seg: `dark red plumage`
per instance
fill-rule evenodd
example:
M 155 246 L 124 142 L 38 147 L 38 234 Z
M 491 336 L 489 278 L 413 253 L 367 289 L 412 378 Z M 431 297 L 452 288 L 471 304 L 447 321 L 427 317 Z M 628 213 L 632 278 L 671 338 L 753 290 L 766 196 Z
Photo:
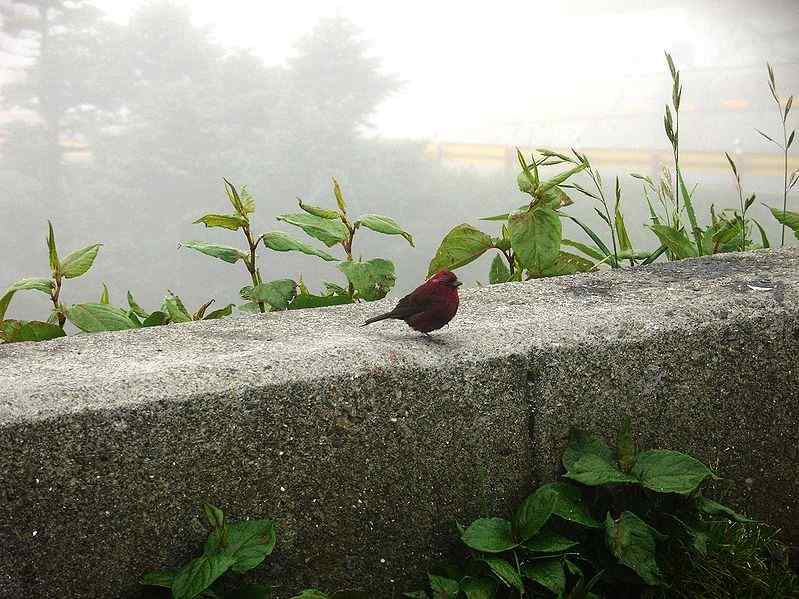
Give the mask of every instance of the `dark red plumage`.
M 458 288 L 461 284 L 454 273 L 443 269 L 408 295 L 400 299 L 396 307 L 390 312 L 368 319 L 361 327 L 384 319 L 396 319 L 403 320 L 414 330 L 427 334 L 444 326 L 455 316 L 459 305 Z

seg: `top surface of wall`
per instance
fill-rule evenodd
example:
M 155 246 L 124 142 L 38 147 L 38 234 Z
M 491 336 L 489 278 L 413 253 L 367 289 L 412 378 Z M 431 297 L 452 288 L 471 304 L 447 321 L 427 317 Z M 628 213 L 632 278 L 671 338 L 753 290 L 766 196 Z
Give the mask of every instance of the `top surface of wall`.
M 357 327 L 364 319 L 394 305 L 395 298 L 369 304 L 280 313 L 101 334 L 79 335 L 42 343 L 0 345 L 0 424 L 48 418 L 82 411 L 129 407 L 144 402 L 174 402 L 209 393 L 246 393 L 248 389 L 299 380 L 363 374 L 373 368 L 429 368 L 448 367 L 551 348 L 597 343 L 614 338 L 633 340 L 718 319 L 755 316 L 764 307 L 770 311 L 795 310 L 799 302 L 799 249 L 721 255 L 710 258 L 657 265 L 646 269 L 613 271 L 464 290 L 458 316 L 430 342 L 396 320 Z

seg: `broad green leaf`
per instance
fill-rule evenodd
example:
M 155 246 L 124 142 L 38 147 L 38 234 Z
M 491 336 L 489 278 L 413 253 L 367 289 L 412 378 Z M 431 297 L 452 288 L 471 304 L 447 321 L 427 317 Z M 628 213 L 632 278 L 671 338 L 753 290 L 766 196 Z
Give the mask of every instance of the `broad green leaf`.
M 0 323 L 0 339 L 7 343 L 30 341 L 43 341 L 65 336 L 66 335 L 62 328 L 56 324 L 38 321 L 1 320 Z
M 523 581 L 516 569 L 511 564 L 504 560 L 498 558 L 488 557 L 481 560 L 489 566 L 502 583 L 509 587 L 513 587 L 521 593 L 523 592 Z
M 643 486 L 652 490 L 663 493 L 689 494 L 696 490 L 702 482 L 713 474 L 703 463 L 688 455 L 680 452 L 668 450 L 651 450 L 640 453 L 630 473 L 639 478 Z
M 332 220 L 306 213 L 297 213 L 295 214 L 284 214 L 277 217 L 276 219 L 301 228 L 307 234 L 323 242 L 326 246 L 330 247 L 349 238 L 349 233 L 346 226 L 340 220 Z
M 560 251 L 552 264 L 541 273 L 529 271 L 529 275 L 533 278 L 544 277 L 560 276 L 593 271 L 596 266 L 593 262 L 578 255 L 563 251 Z
M 164 306 L 169 316 L 171 322 L 176 323 L 190 322 L 192 320 L 189 314 L 178 297 L 173 295 L 170 295 L 164 298 Z
M 522 544 L 522 547 L 533 553 L 542 554 L 561 554 L 579 545 L 577 541 L 549 532 L 543 531 L 537 534 Z
M 413 248 L 414 245 L 413 237 L 401 228 L 396 221 L 391 218 L 384 216 L 372 214 L 367 214 L 360 217 L 355 226 L 360 225 L 377 232 L 389 235 L 400 235 L 406 239 Z
M 127 293 L 127 300 L 130 307 L 133 312 L 139 317 L 145 320 L 149 315 L 135 300 L 131 292 L 129 290 Z
M 247 584 L 225 594 L 223 599 L 270 599 L 272 596 L 272 588 L 265 585 L 253 583 L 254 584 Z
M 394 266 L 392 262 L 380 258 L 376 258 L 363 262 L 356 262 L 344 261 L 339 263 L 338 267 L 345 275 L 357 292 L 359 297 L 367 301 L 372 301 L 384 298 L 394 285 L 395 281 Z
M 661 535 L 632 512 L 624 511 L 618 521 L 614 521 L 608 513 L 606 520 L 606 543 L 611 552 L 618 560 L 622 564 L 630 568 L 638 574 L 645 583 L 652 585 L 658 585 L 662 583 L 661 574 L 656 559 L 656 539 Z
M 209 525 L 213 529 L 222 528 L 225 524 L 225 515 L 223 511 L 217 507 L 209 503 L 204 503 L 203 508 L 204 514 Z
M 256 204 L 254 199 L 250 193 L 246 186 L 242 186 L 240 193 L 240 200 L 245 214 L 251 214 L 255 212 L 256 208 Z
M 312 215 L 327 219 L 333 220 L 340 219 L 340 215 L 337 211 L 326 209 L 312 205 L 304 204 L 301 199 L 297 198 L 299 206 L 302 210 Z
M 270 520 L 250 520 L 228 524 L 225 528 L 227 535 L 227 544 L 222 545 L 223 532 L 221 528 L 214 529 L 209 535 L 204 548 L 205 554 L 223 554 L 233 559 L 229 567 L 233 572 L 242 573 L 254 568 L 263 562 L 266 557 L 272 553 L 276 540 L 276 535 L 274 522 Z
M 157 586 L 167 588 L 171 588 L 175 578 L 178 572 L 176 571 L 166 570 L 168 571 L 155 571 L 146 573 L 139 582 L 144 585 Z
M 468 577 L 460 583 L 461 590 L 465 595 L 467 599 L 494 599 L 496 596 L 496 590 L 497 586 L 495 581 L 489 578 L 476 578 Z
M 696 500 L 697 509 L 705 514 L 712 515 L 718 515 L 740 522 L 756 522 L 722 504 L 701 496 L 698 496 Z
M 508 282 L 511 278 L 511 273 L 506 263 L 504 258 L 501 254 L 497 254 L 492 261 L 489 274 L 489 280 L 490 284 L 495 284 Z
M 542 207 L 546 207 L 554 210 L 571 205 L 573 201 L 564 191 L 557 187 L 553 187 L 542 193 L 538 194 L 539 196 L 532 204 L 533 208 Z
M 557 502 L 557 497 L 542 486 L 526 498 L 515 511 L 513 519 L 513 536 L 520 542 L 524 542 L 537 534 L 550 518 Z
M 535 272 L 542 272 L 553 264 L 558 256 L 562 232 L 561 221 L 557 214 L 549 208 L 540 208 L 512 214 L 509 221 L 511 245 L 517 258 L 526 269 Z
M 583 500 L 580 490 L 571 484 L 564 482 L 555 482 L 546 484 L 540 487 L 537 492 L 545 497 L 552 496 L 554 500 L 554 505 L 552 513 L 562 519 L 588 527 L 598 528 L 603 525 L 591 516 Z
M 538 560 L 524 565 L 521 569 L 523 576 L 543 586 L 553 592 L 557 596 L 561 596 L 565 592 L 566 584 L 566 578 L 562 562 L 560 558 L 552 559 Z
M 197 224 L 201 223 L 210 228 L 216 227 L 231 230 L 235 230 L 248 225 L 248 220 L 237 214 L 226 215 L 220 214 L 207 214 L 196 220 L 193 224 Z
M 638 479 L 623 472 L 597 455 L 591 455 L 589 454 L 582 457 L 572 464 L 565 476 L 566 477 L 589 486 L 594 486 L 610 484 L 628 484 L 639 483 Z
M 621 469 L 625 472 L 629 472 L 636 460 L 636 447 L 632 432 L 631 420 L 628 415 L 624 420 L 622 427 L 619 432 L 617 438 L 617 447 L 618 463 Z
M 166 324 L 169 322 L 169 318 L 168 314 L 162 311 L 154 311 L 146 317 L 142 323 L 142 327 L 161 326 Z
M 105 283 L 103 283 L 103 291 L 102 291 L 99 303 L 108 305 L 110 302 L 109 292 L 107 287 Z
M 129 319 L 126 312 L 118 307 L 96 303 L 75 304 L 66 310 L 66 316 L 76 327 L 85 332 L 115 331 L 136 328 L 135 324 Z
M 229 304 L 223 308 L 218 309 L 204 316 L 203 320 L 207 320 L 220 319 L 227 316 L 231 316 L 234 304 Z
M 0 298 L 0 322 L 4 319 L 8 306 L 16 292 L 22 290 L 36 290 L 49 295 L 53 288 L 53 281 L 48 278 L 26 278 L 18 281 L 9 286 Z
M 298 251 L 309 255 L 313 255 L 321 258 L 327 261 L 337 261 L 337 258 L 321 250 L 315 248 L 291 237 L 291 236 L 281 231 L 272 231 L 262 235 L 264 245 L 270 249 L 283 252 L 288 251 Z
M 60 274 L 67 279 L 74 278 L 82 275 L 88 271 L 92 265 L 102 244 L 94 244 L 75 251 L 67 255 L 60 263 Z
M 428 575 L 430 586 L 436 599 L 456 599 L 456 598 L 460 591 L 460 586 L 457 581 L 442 576 L 432 575 Z
M 786 211 L 784 212 L 780 209 L 767 206 L 777 221 L 793 230 L 795 236 L 799 239 L 799 212 Z
M 52 274 L 54 278 L 59 272 L 59 261 L 52 224 L 48 219 L 48 233 L 47 242 L 49 258 L 49 263 Z
M 230 556 L 225 554 L 218 554 L 214 555 L 204 555 L 191 561 L 178 572 L 172 583 L 172 593 L 173 599 L 192 599 L 208 588 L 212 583 L 229 569 L 236 560 Z
M 140 328 L 142 327 L 142 323 L 138 316 L 131 310 L 128 310 L 126 313 L 129 319 L 132 321 L 136 328 Z
M 247 254 L 237 248 L 229 246 L 208 243 L 200 241 L 186 241 L 182 245 L 202 253 L 219 259 L 232 264 L 240 260 L 248 260 L 249 258 Z
M 443 269 L 454 270 L 463 266 L 477 259 L 487 250 L 494 246 L 490 236 L 467 224 L 462 224 L 453 228 L 443 239 L 428 267 L 428 278 Z
M 563 455 L 562 460 L 564 467 L 568 470 L 581 458 L 587 455 L 595 455 L 610 464 L 614 462 L 614 456 L 613 452 L 602 439 L 579 429 L 574 428 L 569 431 L 569 443 Z
M 479 551 L 491 553 L 497 553 L 505 551 L 517 546 L 518 544 L 513 537 L 511 523 L 506 520 L 498 518 L 482 518 L 473 522 L 462 535 L 463 542 L 470 547 Z
M 352 299 L 345 295 L 327 295 L 321 296 L 310 294 L 298 294 L 288 307 L 290 310 L 297 309 L 314 308 L 348 304 L 353 303 Z
M 663 245 L 667 247 L 678 259 L 688 258 L 697 256 L 697 251 L 693 244 L 688 238 L 684 230 L 679 230 L 671 226 L 660 224 L 650 224 L 649 227 L 655 234 Z
M 276 310 L 283 310 L 287 308 L 289 304 L 296 294 L 296 282 L 290 279 L 282 279 L 256 285 L 249 293 L 249 299 L 256 302 L 266 302 Z

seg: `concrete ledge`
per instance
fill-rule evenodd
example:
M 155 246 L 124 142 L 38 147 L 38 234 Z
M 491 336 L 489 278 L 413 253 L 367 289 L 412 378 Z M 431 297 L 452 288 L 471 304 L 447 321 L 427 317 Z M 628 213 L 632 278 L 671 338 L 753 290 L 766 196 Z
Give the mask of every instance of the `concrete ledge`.
M 553 476 L 568 427 L 576 423 L 597 431 L 614 431 L 624 414 L 634 417 L 641 444 L 687 450 L 717 466 L 742 508 L 785 529 L 793 540 L 799 539 L 799 483 L 796 476 L 799 447 L 799 255 L 796 249 L 722 256 L 638 269 L 503 285 L 465 291 L 458 317 L 432 344 L 395 322 L 361 329 L 355 325 L 391 303 L 361 305 L 67 338 L 44 343 L 0 346 L 0 498 L 0 597 L 135 597 L 140 592 L 136 580 L 145 570 L 174 565 L 195 552 L 203 535 L 198 508 L 202 500 L 214 501 L 235 517 L 274 517 L 279 525 L 276 553 L 257 574 L 289 593 L 309 584 L 332 588 L 360 584 L 389 595 L 402 589 L 448 546 L 451 521 L 466 522 L 487 510 L 506 511 L 535 481 Z

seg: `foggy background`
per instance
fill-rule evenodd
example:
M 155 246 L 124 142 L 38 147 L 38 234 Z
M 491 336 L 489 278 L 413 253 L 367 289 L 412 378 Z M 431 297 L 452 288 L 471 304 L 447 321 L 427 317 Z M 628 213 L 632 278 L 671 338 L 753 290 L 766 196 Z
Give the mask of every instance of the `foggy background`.
M 680 118 L 681 153 L 688 186 L 698 185 L 694 202 L 704 224 L 710 207 L 738 206 L 737 194 L 722 152 L 735 155 L 746 192 L 756 192 L 759 201 L 781 207 L 782 159 L 754 128 L 781 138 L 781 124 L 767 85 L 766 61 L 773 64 L 781 97 L 799 92 L 799 2 L 704 0 L 512 2 L 479 3 L 339 1 L 278 4 L 243 1 L 0 0 L 0 290 L 23 276 L 47 276 L 46 220 L 53 220 L 60 255 L 97 241 L 105 244 L 87 276 L 65 282 L 64 303 L 97 301 L 105 281 L 114 304 L 123 306 L 129 288 L 146 310 L 156 309 L 167 288 L 181 295 L 191 310 L 213 296 L 219 305 L 239 302 L 238 289 L 250 281 L 244 269 L 177 246 L 192 238 L 242 247 L 241 233 L 190 224 L 205 213 L 230 213 L 221 178 L 247 186 L 257 201 L 254 232 L 280 229 L 319 247 L 300 230 L 274 220 L 278 214 L 298 211 L 295 198 L 333 208 L 331 176 L 340 180 L 353 216 L 367 212 L 392 216 L 416 238 L 416 249 L 402 239 L 360 230 L 355 254 L 392 259 L 398 272 L 394 297 L 419 284 L 443 235 L 464 221 L 496 235 L 497 223 L 480 223 L 477 218 L 516 208 L 525 198 L 517 189 L 513 146 L 581 149 L 601 171 L 610 196 L 615 175 L 621 176 L 627 226 L 636 247 L 656 247 L 655 237 L 643 227 L 647 216 L 640 185 L 629 172 L 658 176 L 662 160 L 671 160 L 661 117 L 672 90 L 663 50 L 672 52 L 684 86 Z M 301 276 L 316 291 L 323 280 L 344 281 L 336 266 L 304 255 L 258 250 L 264 280 Z M 45 319 L 51 305 L 43 294 L 20 293 L 11 304 L 9 317 Z M 573 194 L 576 203 L 564 210 L 602 230 L 590 199 Z M 461 272 L 466 283 L 487 282 L 489 255 Z M 778 244 L 777 223 L 758 202 L 751 211 Z M 583 233 L 567 229 L 569 237 L 588 242 Z M 788 208 L 799 209 L 795 193 Z

